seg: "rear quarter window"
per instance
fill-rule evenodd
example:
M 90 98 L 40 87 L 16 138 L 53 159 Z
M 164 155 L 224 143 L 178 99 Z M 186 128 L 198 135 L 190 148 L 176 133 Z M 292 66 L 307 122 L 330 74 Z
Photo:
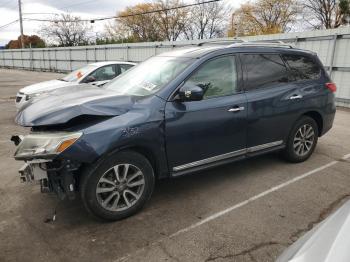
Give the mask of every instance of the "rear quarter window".
M 292 80 L 296 81 L 303 80 L 316 80 L 320 78 L 321 76 L 321 69 L 319 65 L 311 58 L 306 56 L 298 55 L 282 55 L 282 56 L 285 61 L 289 66 L 291 71 Z
M 134 66 L 135 65 L 127 64 L 120 64 L 119 67 L 120 65 L 120 69 L 121 73 L 123 73 Z

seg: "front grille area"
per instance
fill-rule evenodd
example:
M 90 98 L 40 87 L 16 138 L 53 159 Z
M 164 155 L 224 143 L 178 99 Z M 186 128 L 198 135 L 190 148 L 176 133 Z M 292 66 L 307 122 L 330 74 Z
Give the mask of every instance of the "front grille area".
M 17 96 L 16 99 L 16 103 L 19 103 L 21 101 L 22 97 Z

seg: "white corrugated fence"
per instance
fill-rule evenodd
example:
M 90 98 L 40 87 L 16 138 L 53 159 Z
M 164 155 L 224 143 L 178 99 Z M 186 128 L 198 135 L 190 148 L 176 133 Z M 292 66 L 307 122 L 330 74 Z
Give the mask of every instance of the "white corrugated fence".
M 220 39 L 199 40 L 168 42 L 155 42 L 124 44 L 70 47 L 31 49 L 22 49 L 0 50 L 0 67 L 21 69 L 64 72 L 76 69 L 86 64 L 98 61 L 117 60 L 137 62 L 141 62 L 151 56 L 177 48 L 200 43 L 205 41 L 232 40 L 232 38 L 224 38 Z M 293 44 L 295 47 L 310 50 L 316 52 L 322 61 L 338 88 L 336 95 L 338 105 L 343 106 L 350 107 L 350 27 L 343 27 L 343 28 L 324 30 L 319 30 L 297 33 L 289 33 L 247 37 L 241 38 L 249 41 L 264 40 L 268 41 L 277 40 Z

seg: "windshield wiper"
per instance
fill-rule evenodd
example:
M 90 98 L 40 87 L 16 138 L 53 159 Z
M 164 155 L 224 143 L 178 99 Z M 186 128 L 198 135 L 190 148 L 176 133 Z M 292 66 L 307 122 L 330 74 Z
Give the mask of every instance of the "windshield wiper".
M 58 80 L 66 82 L 68 82 L 68 81 L 62 78 L 58 78 L 60 79 L 56 79 Z

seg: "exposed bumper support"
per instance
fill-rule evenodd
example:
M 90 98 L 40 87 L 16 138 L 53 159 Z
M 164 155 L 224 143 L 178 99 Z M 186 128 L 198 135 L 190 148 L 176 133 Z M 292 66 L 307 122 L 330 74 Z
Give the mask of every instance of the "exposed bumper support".
M 50 161 L 46 160 L 43 160 L 39 159 L 37 160 L 27 161 L 19 170 L 20 176 L 20 180 L 23 182 L 27 182 L 40 181 L 44 179 L 48 179 L 47 171 L 45 169 L 46 167 L 46 163 Z
M 19 169 L 18 173 L 19 171 L 20 177 L 20 181 L 26 183 L 26 182 L 28 183 L 33 181 L 34 179 L 34 177 L 31 169 L 29 165 L 27 164 L 25 164 Z
M 81 165 L 70 162 L 69 160 L 63 160 L 55 162 L 50 160 L 40 159 L 36 159 L 34 160 L 28 161 L 19 169 L 20 177 L 21 182 L 31 183 L 36 181 L 40 183 L 42 193 L 53 192 L 57 194 L 60 199 L 63 199 L 67 197 L 70 199 L 74 199 L 75 197 L 76 187 L 77 189 L 74 173 L 73 171 L 79 169 L 77 168 Z

